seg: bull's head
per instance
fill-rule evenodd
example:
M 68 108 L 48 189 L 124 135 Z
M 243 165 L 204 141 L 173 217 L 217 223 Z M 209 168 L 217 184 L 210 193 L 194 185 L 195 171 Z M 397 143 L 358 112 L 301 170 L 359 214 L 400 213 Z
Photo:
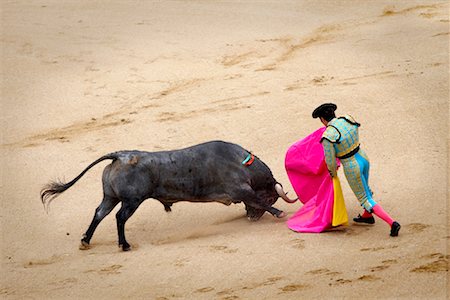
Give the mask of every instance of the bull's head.
M 247 217 L 250 221 L 258 221 L 263 215 L 266 211 L 267 210 L 261 209 L 257 209 L 250 206 L 246 205 Z
M 266 207 L 271 207 L 278 199 L 280 197 L 289 203 L 294 203 L 299 199 L 290 199 L 284 191 L 282 185 L 276 182 L 275 186 L 270 189 L 259 191 L 257 193 L 259 199 L 264 199 L 262 205 Z M 259 209 L 246 205 L 247 216 L 250 221 L 256 221 L 260 219 L 266 211 L 265 209 Z

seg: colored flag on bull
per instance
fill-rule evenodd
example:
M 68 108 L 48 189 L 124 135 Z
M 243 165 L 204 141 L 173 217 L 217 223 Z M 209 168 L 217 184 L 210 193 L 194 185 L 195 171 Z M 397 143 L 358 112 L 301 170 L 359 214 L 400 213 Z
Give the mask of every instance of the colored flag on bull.
M 316 233 L 321 232 L 334 226 L 342 225 L 348 223 L 348 218 L 344 200 L 339 179 L 337 177 L 333 178 L 329 175 L 325 160 L 323 148 L 320 142 L 323 133 L 326 128 L 322 127 L 303 139 L 295 143 L 288 149 L 285 159 L 285 166 L 288 176 L 293 188 L 303 205 L 287 222 L 288 227 L 294 231 L 303 232 L 312 232 Z

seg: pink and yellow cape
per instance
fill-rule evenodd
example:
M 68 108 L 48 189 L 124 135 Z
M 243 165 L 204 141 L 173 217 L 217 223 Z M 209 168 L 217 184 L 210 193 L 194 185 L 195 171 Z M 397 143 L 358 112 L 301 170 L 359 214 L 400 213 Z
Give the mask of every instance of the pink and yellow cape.
M 299 232 L 310 232 L 317 233 L 336 226 L 347 224 L 348 218 L 344 200 L 340 184 L 338 177 L 333 178 L 329 175 L 325 160 L 324 151 L 320 141 L 323 133 L 326 128 L 324 127 L 317 130 L 308 136 L 292 145 L 287 151 L 285 161 L 285 167 L 291 183 L 296 193 L 303 205 L 287 222 L 288 227 L 292 230 Z

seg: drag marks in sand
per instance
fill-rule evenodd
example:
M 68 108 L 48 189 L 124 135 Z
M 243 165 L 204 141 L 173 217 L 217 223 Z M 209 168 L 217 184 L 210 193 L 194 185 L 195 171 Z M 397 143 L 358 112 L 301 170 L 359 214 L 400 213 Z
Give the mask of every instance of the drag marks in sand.
M 318 27 L 309 34 L 302 37 L 288 36 L 265 39 L 260 39 L 253 42 L 244 43 L 233 45 L 228 44 L 232 53 L 224 55 L 219 61 L 225 68 L 238 67 L 255 71 L 273 71 L 280 67 L 283 63 L 287 62 L 304 49 L 322 44 L 336 42 L 339 37 L 344 37 L 350 31 L 365 25 L 369 25 L 383 21 L 384 17 L 390 16 L 401 15 L 409 13 L 418 13 L 418 16 L 430 19 L 437 16 L 443 17 L 436 11 L 446 3 L 439 3 L 431 5 L 419 5 L 399 10 L 394 7 L 386 7 L 381 14 L 381 15 L 366 19 L 357 19 L 351 20 L 338 24 L 329 24 Z M 378 77 L 382 76 L 388 78 L 396 75 L 393 70 L 388 70 L 352 78 L 342 78 L 338 83 L 342 85 L 350 85 L 357 84 L 351 81 L 372 77 Z M 315 85 L 325 85 L 324 81 L 329 81 L 330 78 L 314 78 L 309 82 Z M 301 88 L 298 83 L 286 87 L 286 91 Z M 449 34 L 448 32 L 440 32 L 433 36 L 445 36 Z M 440 18 L 439 23 L 447 20 Z
M 169 87 L 161 91 L 156 93 L 151 99 L 157 99 L 176 93 L 182 92 L 188 89 L 199 86 L 200 84 L 201 83 L 207 80 L 206 78 L 195 78 L 193 79 L 177 81 L 176 81 L 172 83 L 169 83 Z
M 32 147 L 40 145 L 43 141 L 49 141 L 70 142 L 70 139 L 82 134 L 93 131 L 101 130 L 106 128 L 118 126 L 128 124 L 133 121 L 128 118 L 115 119 L 112 115 L 107 115 L 99 119 L 93 118 L 89 121 L 76 123 L 66 127 L 54 129 L 43 133 L 32 136 L 24 140 L 12 145 L 16 145 L 18 144 L 24 147 Z
M 283 39 L 273 40 L 278 42 L 281 49 L 282 49 L 278 56 L 274 58 L 272 62 L 266 64 L 255 70 L 257 71 L 268 71 L 275 70 L 277 66 L 289 60 L 300 50 L 304 49 L 308 47 L 317 45 L 332 41 L 334 37 L 341 28 L 340 25 L 335 25 L 331 24 L 319 27 L 310 34 L 298 41 L 291 37 L 281 38 Z
M 168 83 L 168 87 L 164 88 L 160 91 L 152 94 L 146 93 L 137 95 L 131 98 L 126 96 L 126 92 L 120 90 L 114 95 L 110 97 L 115 98 L 119 98 L 127 102 L 117 110 L 99 117 L 92 117 L 91 119 L 74 123 L 65 127 L 57 128 L 38 133 L 15 142 L 1 145 L 4 147 L 18 146 L 27 148 L 39 146 L 48 141 L 69 142 L 74 138 L 88 133 L 110 128 L 129 124 L 133 122 L 135 118 L 132 118 L 140 112 L 149 109 L 154 109 L 162 106 L 157 101 L 164 97 L 168 96 L 174 93 L 178 93 L 197 86 L 202 82 L 209 79 L 204 78 L 194 78 L 194 79 L 174 81 Z M 91 66 L 87 70 L 91 72 L 97 72 L 98 70 Z M 101 85 L 95 89 L 107 89 L 107 85 Z M 91 84 L 97 84 L 93 79 L 85 79 Z M 90 90 L 85 93 L 85 97 L 93 93 Z
M 299 39 L 291 36 L 269 39 L 256 40 L 255 42 L 247 45 L 237 45 L 232 51 L 238 53 L 228 54 L 223 56 L 220 62 L 226 68 L 237 66 L 246 69 L 252 69 L 255 71 L 270 71 L 274 70 L 281 64 L 289 60 L 300 50 L 312 46 L 332 41 L 335 33 L 340 29 L 340 25 L 325 25 L 314 30 L 311 34 Z M 243 50 L 240 48 L 248 48 L 248 50 Z
M 63 256 L 61 255 L 54 255 L 50 257 L 49 258 L 36 260 L 31 260 L 27 262 L 22 266 L 25 268 L 32 268 L 44 266 L 49 265 L 56 263 L 57 263 L 63 260 Z
M 48 141 L 54 141 L 66 143 L 81 135 L 114 127 L 126 125 L 134 122 L 138 114 L 148 109 L 155 110 L 163 106 L 158 101 L 175 93 L 185 92 L 189 89 L 195 88 L 208 79 L 195 78 L 190 80 L 183 80 L 169 83 L 169 87 L 161 89 L 162 91 L 151 94 L 148 93 L 135 96 L 120 108 L 113 112 L 104 115 L 100 117 L 94 117 L 87 121 L 80 121 L 65 127 L 50 130 L 30 136 L 16 142 L 1 145 L 5 146 L 37 147 Z M 254 98 L 268 94 L 270 92 L 264 91 L 244 95 L 209 101 L 205 105 L 205 107 L 188 110 L 178 111 L 169 111 L 155 112 L 155 121 L 160 122 L 177 122 L 192 118 L 200 117 L 209 114 L 221 114 L 233 111 L 251 109 L 252 105 L 244 102 L 243 100 Z M 117 95 L 124 97 L 124 91 L 119 91 Z M 234 74 L 232 79 L 237 77 Z
M 217 113 L 221 113 L 238 110 L 245 109 L 249 109 L 253 106 L 240 103 L 231 103 L 227 104 L 222 104 L 217 106 L 198 109 L 182 112 L 166 112 L 160 113 L 157 120 L 160 122 L 175 122 L 197 117 L 203 116 L 209 114 Z
M 66 255 L 54 255 L 46 259 L 32 260 L 25 263 L 23 266 L 25 269 L 32 268 L 37 268 L 58 263 L 63 261 Z M 123 266 L 118 264 L 115 264 L 97 269 L 90 269 L 83 272 L 86 273 L 95 273 L 101 275 L 112 275 L 122 273 L 119 271 Z M 69 278 L 62 280 L 52 283 L 56 285 L 75 283 L 74 282 L 73 278 Z
M 404 15 L 406 14 L 419 12 L 419 16 L 427 18 L 430 18 L 434 16 L 438 15 L 437 9 L 446 4 L 444 3 L 435 3 L 437 4 L 425 5 L 418 5 L 410 7 L 404 9 L 396 10 L 395 6 L 390 6 L 385 8 L 382 13 L 381 17 L 387 17 L 397 15 Z
M 315 76 L 308 78 L 297 80 L 293 83 L 286 86 L 284 90 L 287 91 L 292 91 L 307 88 L 314 88 L 331 85 L 340 86 L 355 85 L 360 84 L 363 80 L 375 78 L 376 79 L 386 79 L 398 76 L 394 71 L 390 70 L 386 71 L 375 72 L 370 74 L 366 74 L 358 76 L 346 77 L 339 78 L 337 75 L 333 76 L 325 75 L 319 76 Z
M 368 83 L 372 80 L 389 80 L 398 77 L 409 77 L 415 75 L 422 75 L 428 68 L 435 67 L 439 67 L 446 64 L 438 62 L 426 65 L 412 65 L 411 60 L 406 60 L 402 63 L 397 63 L 388 67 L 392 70 L 385 70 L 383 66 L 379 69 L 366 74 L 361 74 L 356 76 L 344 77 L 338 75 L 340 74 L 326 75 L 318 75 L 310 76 L 295 80 L 294 82 L 285 86 L 284 90 L 289 92 L 292 91 L 296 91 L 302 89 L 317 89 L 318 87 L 337 86 L 335 87 L 344 86 L 363 85 Z M 449 33 L 440 33 L 433 36 L 447 35 Z M 415 71 L 410 70 L 415 66 Z
M 180 112 L 178 111 L 168 112 L 166 111 L 159 114 L 157 120 L 160 122 L 176 122 L 192 118 L 200 117 L 205 115 L 218 113 L 222 114 L 226 112 L 234 111 L 239 110 L 251 109 L 252 105 L 244 102 L 241 100 L 247 99 L 254 98 L 268 94 L 270 92 L 262 91 L 264 92 L 251 93 L 251 94 L 210 101 L 204 108 L 189 110 Z
M 443 4 L 439 3 L 431 5 L 420 5 L 398 10 L 394 8 L 385 8 L 381 15 L 370 19 L 348 21 L 341 24 L 330 24 L 319 27 L 306 36 L 300 37 L 289 36 L 269 39 L 260 39 L 246 44 L 230 45 L 232 54 L 224 54 L 219 62 L 226 68 L 239 67 L 256 71 L 267 71 L 274 70 L 295 56 L 301 50 L 313 46 L 335 41 L 338 36 L 344 36 L 346 31 L 359 26 L 381 21 L 385 17 L 413 13 L 429 19 L 438 16 L 437 11 Z M 51 130 L 28 137 L 17 142 L 3 145 L 8 146 L 36 147 L 41 145 L 47 141 L 70 142 L 72 138 L 91 132 L 133 123 L 139 111 L 151 108 L 157 108 L 162 105 L 154 102 L 169 96 L 197 88 L 205 82 L 215 78 L 191 78 L 177 81 L 169 81 L 166 87 L 159 91 L 128 97 L 122 90 L 111 97 L 128 101 L 126 105 L 112 113 L 72 124 L 68 126 Z M 390 70 L 379 70 L 372 73 L 343 78 L 335 75 L 321 75 L 300 79 L 285 87 L 286 92 L 306 88 L 314 88 L 331 85 L 357 85 L 363 80 L 386 78 L 405 75 L 409 76 L 414 74 Z M 204 115 L 250 109 L 251 105 L 242 102 L 236 97 L 217 105 L 211 105 L 201 108 L 184 111 L 164 111 L 155 116 L 157 122 L 175 122 Z M 101 90 L 109 90 L 108 86 L 104 83 L 98 85 L 93 78 L 85 80 L 91 85 L 97 85 L 86 92 L 88 96 Z M 28 55 L 35 52 L 33 45 L 24 43 L 19 52 Z M 243 76 L 243 74 L 234 73 L 226 75 L 221 80 L 235 79 Z M 100 71 L 91 61 L 91 65 L 87 66 L 85 72 L 96 73 Z M 130 68 L 141 82 L 146 79 L 138 76 L 138 69 Z M 438 32 L 434 36 L 448 36 L 448 32 Z

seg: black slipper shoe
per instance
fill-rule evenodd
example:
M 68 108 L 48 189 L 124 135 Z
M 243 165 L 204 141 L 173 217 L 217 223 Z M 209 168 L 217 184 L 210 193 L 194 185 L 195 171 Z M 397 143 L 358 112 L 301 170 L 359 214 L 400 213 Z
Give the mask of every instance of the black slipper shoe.
M 359 223 L 374 224 L 375 222 L 375 220 L 373 216 L 366 218 L 364 218 L 360 215 L 357 216 L 359 217 L 353 218 L 353 221 Z
M 391 227 L 391 229 L 390 236 L 394 236 L 392 237 L 398 236 L 399 231 L 401 227 L 401 226 L 398 222 L 394 221 Z

